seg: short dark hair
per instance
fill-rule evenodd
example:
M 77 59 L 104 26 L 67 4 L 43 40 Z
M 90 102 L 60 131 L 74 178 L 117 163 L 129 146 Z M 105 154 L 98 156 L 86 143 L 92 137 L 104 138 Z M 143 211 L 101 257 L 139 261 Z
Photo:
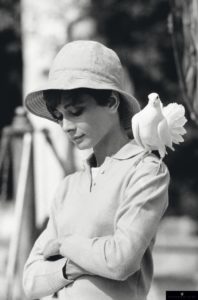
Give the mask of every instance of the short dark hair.
M 79 95 L 83 94 L 87 94 L 93 97 L 98 105 L 101 106 L 106 106 L 112 93 L 112 90 L 103 89 L 101 90 L 97 89 L 83 88 L 79 88 L 71 90 L 67 90 L 68 95 L 71 95 L 74 105 L 78 103 L 79 99 Z M 61 94 L 63 90 L 47 90 L 43 92 L 43 96 L 46 103 L 46 106 L 49 112 L 55 120 L 57 119 L 54 113 L 56 109 L 56 107 L 60 104 Z M 122 100 L 122 95 L 118 93 L 119 99 L 120 101 L 118 109 L 118 113 L 120 121 L 120 125 L 124 127 L 122 122 L 124 119 L 125 113 L 127 109 L 125 102 L 125 101 Z
M 92 96 L 95 100 L 98 105 L 103 106 L 107 105 L 112 92 L 112 90 L 102 90 L 86 88 L 76 88 L 78 89 L 69 90 L 67 91 L 68 95 L 71 95 L 74 105 L 78 103 L 79 99 L 78 95 L 85 94 Z M 53 112 L 60 103 L 60 99 L 62 91 L 63 90 L 48 90 L 43 92 L 44 99 L 46 103 L 47 108 L 51 115 L 55 118 Z
M 79 99 L 79 95 L 83 94 L 87 94 L 93 97 L 98 105 L 103 106 L 107 105 L 109 97 L 110 97 L 112 91 L 110 90 L 101 90 L 86 88 L 78 88 L 71 90 L 67 90 L 68 95 L 71 95 L 73 102 L 74 105 L 78 103 Z M 60 103 L 60 98 L 63 91 L 61 90 L 48 90 L 43 92 L 44 99 L 46 103 L 47 108 L 51 115 L 54 117 L 54 116 L 53 112 Z

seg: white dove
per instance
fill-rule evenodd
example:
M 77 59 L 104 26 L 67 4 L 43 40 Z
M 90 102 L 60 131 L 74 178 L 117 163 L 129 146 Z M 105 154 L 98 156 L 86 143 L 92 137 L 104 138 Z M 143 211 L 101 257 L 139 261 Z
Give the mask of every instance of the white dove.
M 163 106 L 158 94 L 156 93 L 152 93 L 148 95 L 149 101 L 145 108 L 143 109 L 132 118 L 132 129 L 134 137 L 137 143 L 141 146 L 147 151 L 157 150 L 159 153 L 162 160 L 167 153 L 166 150 L 166 146 L 173 150 L 173 143 L 178 144 L 184 141 L 183 136 L 186 132 L 183 126 L 188 121 L 185 117 L 185 110 L 183 105 L 175 103 L 171 103 L 164 107 Z

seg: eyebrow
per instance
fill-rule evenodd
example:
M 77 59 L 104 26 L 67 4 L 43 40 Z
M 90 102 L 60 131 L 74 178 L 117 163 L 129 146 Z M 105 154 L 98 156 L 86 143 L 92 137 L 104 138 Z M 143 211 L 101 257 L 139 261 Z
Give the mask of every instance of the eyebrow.
M 79 93 L 69 93 L 64 95 L 63 96 L 61 103 L 62 101 L 64 108 L 64 109 L 68 109 L 70 107 L 77 107 L 82 105 L 86 105 L 87 102 L 85 98 L 83 97 L 78 97 L 80 96 Z M 64 103 L 65 101 L 65 105 Z
M 73 107 L 80 106 L 86 104 L 86 101 L 82 99 L 78 99 L 77 101 L 73 100 L 70 100 L 69 103 L 65 103 L 64 105 L 64 109 L 67 109 L 69 107 Z M 66 99 L 64 100 L 68 100 L 70 99 Z
M 84 104 L 84 102 L 80 102 L 76 103 L 72 103 L 66 104 L 63 106 L 65 110 L 66 109 L 67 109 L 71 107 L 76 107 L 80 106 Z
M 67 108 L 75 105 L 71 103 L 67 104 L 64 104 L 63 108 L 64 106 L 64 109 L 68 109 Z

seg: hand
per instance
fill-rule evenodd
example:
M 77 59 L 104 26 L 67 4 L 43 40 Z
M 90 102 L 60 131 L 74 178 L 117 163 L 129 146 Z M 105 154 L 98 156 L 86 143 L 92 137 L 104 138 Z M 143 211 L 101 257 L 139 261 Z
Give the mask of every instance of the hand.
M 80 277 L 84 275 L 94 275 L 90 273 L 79 266 L 70 260 L 68 258 L 65 268 L 65 277 L 69 280 L 75 280 Z
M 43 255 L 45 259 L 49 259 L 51 257 L 55 256 L 60 255 L 60 250 L 59 252 L 60 245 L 59 241 L 56 239 L 51 239 L 53 240 L 49 240 L 46 244 L 43 251 Z

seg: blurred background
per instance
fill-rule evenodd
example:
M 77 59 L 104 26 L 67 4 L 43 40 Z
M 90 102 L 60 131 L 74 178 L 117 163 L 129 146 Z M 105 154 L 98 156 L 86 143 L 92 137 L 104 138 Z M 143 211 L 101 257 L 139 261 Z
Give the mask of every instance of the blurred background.
M 26 94 L 46 82 L 52 60 L 64 43 L 79 39 L 88 39 L 100 41 L 115 50 L 119 56 L 125 69 L 126 76 L 125 83 L 126 89 L 134 94 L 144 108 L 147 102 L 147 95 L 152 92 L 158 92 L 164 104 L 175 101 L 185 106 L 187 120 L 185 140 L 174 152 L 169 152 L 165 160 L 171 173 L 170 193 L 170 204 L 161 224 L 154 250 L 154 264 L 155 274 L 148 300 L 165 299 L 166 290 L 198 290 L 198 59 L 198 0 L 147 0 L 121 0 L 41 0 L 0 0 L 0 89 L 1 93 L 0 128 L 0 300 L 26 299 L 21 288 L 21 276 L 24 263 L 35 239 L 45 226 L 49 210 L 56 188 L 62 177 L 82 167 L 83 160 L 88 155 L 88 151 L 78 151 L 70 144 L 57 125 L 33 116 L 27 115 L 23 107 L 23 100 Z

